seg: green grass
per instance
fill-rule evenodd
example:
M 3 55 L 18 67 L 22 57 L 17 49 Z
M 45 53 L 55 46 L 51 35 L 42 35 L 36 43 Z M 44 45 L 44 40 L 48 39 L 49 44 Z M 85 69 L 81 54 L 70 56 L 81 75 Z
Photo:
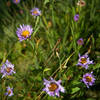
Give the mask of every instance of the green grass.
M 0 65 L 6 61 L 6 58 L 15 65 L 16 74 L 6 78 L 1 79 L 0 84 L 0 100 L 76 100 L 74 99 L 81 100 L 99 100 L 100 96 L 99 89 L 100 79 L 100 21 L 100 0 L 86 0 L 86 6 L 81 8 L 76 6 L 77 0 L 22 0 L 17 6 L 11 2 L 11 7 L 6 6 L 7 0 L 0 0 Z M 59 98 L 55 97 L 51 97 L 41 90 L 44 88 L 43 82 L 43 78 L 49 79 L 50 75 L 56 80 L 62 79 L 62 86 L 64 86 L 66 90 L 66 93 L 60 93 L 61 96 Z M 32 25 L 34 31 L 30 39 L 25 41 L 19 42 L 16 33 L 17 28 L 21 24 Z M 78 61 L 78 56 L 79 52 L 82 55 L 87 52 L 88 52 L 91 60 L 94 60 L 94 65 L 90 65 L 88 70 L 86 70 L 77 66 L 76 65 Z M 94 74 L 96 79 L 95 85 L 89 89 L 87 89 L 84 83 L 80 82 L 83 74 L 94 70 Z M 41 11 L 42 15 L 35 18 L 30 14 L 30 10 L 34 7 L 38 7 Z M 8 85 L 14 87 L 14 96 L 10 97 L 5 96 L 6 88 Z M 77 46 L 77 40 L 82 37 L 84 40 L 84 46 Z M 76 13 L 79 13 L 80 17 L 78 22 L 75 22 L 73 18 Z M 20 14 L 20 9 L 23 10 L 23 14 Z M 52 23 L 49 27 L 48 23 Z M 2 75 L 0 73 L 0 78 Z

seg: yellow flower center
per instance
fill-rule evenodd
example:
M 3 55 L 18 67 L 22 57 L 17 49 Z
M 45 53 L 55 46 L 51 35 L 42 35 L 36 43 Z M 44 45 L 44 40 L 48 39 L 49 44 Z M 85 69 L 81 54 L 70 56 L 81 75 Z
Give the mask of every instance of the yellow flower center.
M 88 76 L 86 76 L 86 80 L 87 82 L 91 82 L 92 81 L 92 77 Z
M 7 67 L 6 69 L 6 73 L 7 71 L 9 73 L 11 70 L 11 68 Z
M 82 43 L 82 40 L 79 40 L 79 43 Z
M 83 64 L 87 62 L 87 58 L 81 58 L 81 63 Z
M 55 83 L 51 83 L 49 87 L 48 86 L 49 90 L 50 91 L 55 91 L 58 87 L 59 86 Z
M 37 10 L 35 10 L 34 9 L 33 14 L 38 14 Z
M 11 94 L 11 90 L 8 90 L 8 94 Z
M 18 1 L 19 0 L 16 0 L 16 4 Z
M 30 36 L 29 35 L 30 32 L 26 30 L 24 31 L 23 31 L 21 35 L 24 37 Z

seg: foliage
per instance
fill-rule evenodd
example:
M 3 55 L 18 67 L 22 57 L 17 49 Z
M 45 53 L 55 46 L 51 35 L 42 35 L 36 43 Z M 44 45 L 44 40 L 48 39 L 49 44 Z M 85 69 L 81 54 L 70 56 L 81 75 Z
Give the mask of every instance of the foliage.
M 82 8 L 76 5 L 77 0 L 22 0 L 18 5 L 14 4 L 11 0 L 0 0 L 0 65 L 2 65 L 7 59 L 15 65 L 16 74 L 1 79 L 0 84 L 0 100 L 7 100 L 5 99 L 12 100 L 68 100 L 76 99 L 87 100 L 97 100 L 100 96 L 99 90 L 100 78 L 100 40 L 100 19 L 99 21 L 100 13 L 100 0 L 86 0 L 86 6 Z M 44 88 L 43 81 L 43 77 L 49 80 L 50 76 L 57 80 L 62 79 L 62 87 L 63 85 L 67 93 L 60 93 L 61 97 L 51 97 L 41 90 Z M 34 31 L 30 39 L 20 42 L 16 34 L 16 31 L 20 24 L 32 25 Z M 94 63 L 93 65 L 90 65 L 88 70 L 77 66 L 76 65 L 78 61 L 78 56 L 79 52 L 82 55 L 88 51 L 90 59 L 92 59 Z M 88 89 L 87 88 L 84 83 L 81 82 L 82 76 L 84 73 L 93 71 L 96 79 L 95 85 Z M 35 7 L 37 7 L 42 11 L 42 15 L 35 18 L 31 15 L 30 10 Z M 14 88 L 14 96 L 10 97 L 5 96 L 6 88 L 8 85 Z M 77 45 L 77 40 L 82 37 L 84 40 L 84 45 L 81 46 Z M 78 23 L 74 21 L 74 15 L 78 13 L 80 15 Z M 9 7 L 8 2 L 11 2 Z M 0 77 L 2 77 L 2 74 L 0 74 Z M 92 92 L 95 95 L 91 95 Z M 20 12 L 22 9 L 23 13 Z

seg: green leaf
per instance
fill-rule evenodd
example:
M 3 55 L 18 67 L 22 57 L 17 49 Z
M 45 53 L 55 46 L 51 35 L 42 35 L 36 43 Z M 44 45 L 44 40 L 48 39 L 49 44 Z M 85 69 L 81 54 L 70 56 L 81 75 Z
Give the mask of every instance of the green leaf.
M 43 72 L 46 72 L 52 69 L 48 68 L 45 68 Z
M 73 94 L 79 91 L 81 89 L 78 87 L 74 87 L 76 88 L 72 88 L 72 90 L 71 94 Z
M 0 59 L 3 59 L 3 55 L 4 56 L 2 51 L 1 53 L 0 51 Z
M 74 85 L 77 85 L 81 83 L 80 81 L 75 80 L 75 82 L 74 80 L 72 84 Z
M 100 68 L 100 64 L 96 64 L 93 68 L 94 70 Z
M 44 3 L 45 6 L 48 2 L 49 4 L 49 0 L 45 0 Z

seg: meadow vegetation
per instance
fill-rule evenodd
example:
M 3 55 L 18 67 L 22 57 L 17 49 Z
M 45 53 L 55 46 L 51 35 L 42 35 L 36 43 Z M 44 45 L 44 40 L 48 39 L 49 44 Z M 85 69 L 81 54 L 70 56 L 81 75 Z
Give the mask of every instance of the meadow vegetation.
M 17 4 L 13 2 L 15 0 L 0 0 L 0 72 L 1 70 L 0 77 L 0 100 L 100 100 L 100 86 L 99 88 L 100 80 L 100 0 L 84 0 L 85 4 L 82 6 L 80 5 L 78 0 L 22 0 Z M 13 67 L 9 68 L 2 71 L 2 66 L 7 66 L 8 62 L 6 62 L 7 60 L 11 63 L 8 65 Z M 56 95 L 54 90 L 60 87 L 61 85 L 60 92 Z M 20 30 L 20 25 L 25 25 L 23 29 L 24 31 Z M 8 92 L 7 88 L 8 86 L 14 89 Z M 34 12 L 34 8 L 38 8 L 39 12 Z M 43 90 L 46 86 L 50 92 Z M 50 81 L 51 76 L 54 80 L 52 82 Z M 12 92 L 13 90 L 13 95 L 9 96 Z M 11 74 L 7 74 L 12 70 Z M 52 90 L 55 93 L 51 94 Z M 89 73 L 87 76 L 84 74 Z M 4 71 L 7 71 L 6 75 Z M 5 95 L 6 91 L 8 94 Z M 20 39 L 18 34 L 20 34 Z M 51 82 L 50 84 L 47 82 Z M 88 55 L 88 57 L 85 56 Z M 30 37 L 29 35 L 30 32 Z M 13 68 L 14 65 L 14 70 Z M 61 84 L 60 82 L 61 79 Z

